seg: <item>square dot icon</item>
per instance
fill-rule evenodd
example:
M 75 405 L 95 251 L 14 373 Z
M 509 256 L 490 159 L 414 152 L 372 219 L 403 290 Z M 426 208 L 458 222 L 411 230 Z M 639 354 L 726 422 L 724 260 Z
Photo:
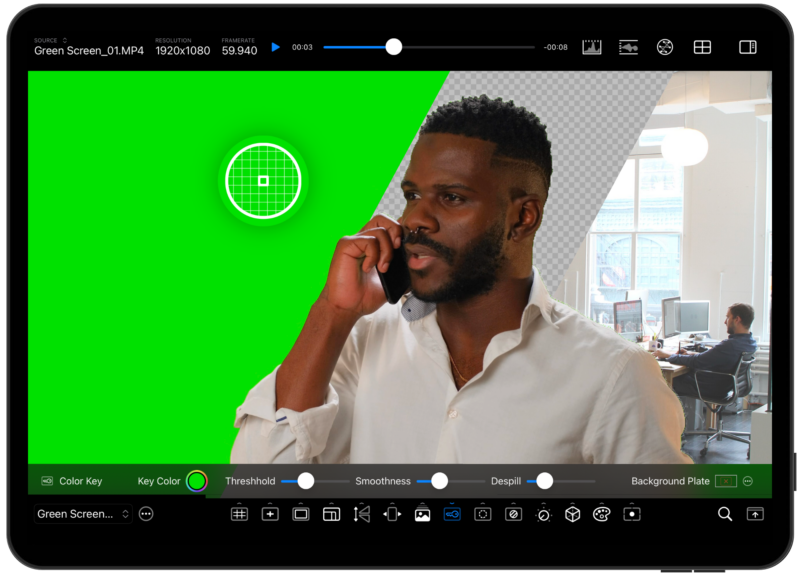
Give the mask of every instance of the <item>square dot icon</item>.
M 269 176 L 267 175 L 259 175 L 258 178 L 258 186 L 265 187 L 269 185 Z

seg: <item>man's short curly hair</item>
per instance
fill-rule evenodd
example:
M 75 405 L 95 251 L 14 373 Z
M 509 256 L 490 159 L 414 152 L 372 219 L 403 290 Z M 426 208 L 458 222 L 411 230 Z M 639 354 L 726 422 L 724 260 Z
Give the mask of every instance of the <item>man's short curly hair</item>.
M 552 172 L 551 144 L 547 137 L 546 127 L 535 114 L 520 106 L 516 106 L 512 100 L 505 102 L 501 98 L 491 99 L 485 93 L 479 97 L 471 96 L 442 105 L 428 116 L 420 131 L 420 135 L 431 133 L 446 133 L 482 139 L 497 144 L 492 162 L 493 166 L 506 165 L 505 160 L 517 160 L 512 164 L 519 164 L 529 171 L 534 171 L 542 176 L 545 186 L 545 192 L 549 191 Z

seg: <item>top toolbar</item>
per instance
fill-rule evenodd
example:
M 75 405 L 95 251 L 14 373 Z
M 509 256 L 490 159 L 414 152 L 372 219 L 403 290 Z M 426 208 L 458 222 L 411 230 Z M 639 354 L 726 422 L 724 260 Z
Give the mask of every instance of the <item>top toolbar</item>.
M 463 38 L 429 37 L 418 34 L 396 38 L 367 34 L 320 35 L 282 32 L 218 36 L 138 34 L 134 35 L 79 35 L 52 32 L 33 35 L 26 48 L 28 69 L 235 69 L 239 70 L 284 69 L 412 69 L 416 70 L 465 69 L 632 69 L 672 70 L 711 69 L 770 69 L 770 42 L 764 39 L 735 35 L 700 37 L 667 34 L 646 37 L 628 33 L 623 37 L 585 36 L 548 36 L 513 34 L 494 37 L 487 35 L 465 42 Z

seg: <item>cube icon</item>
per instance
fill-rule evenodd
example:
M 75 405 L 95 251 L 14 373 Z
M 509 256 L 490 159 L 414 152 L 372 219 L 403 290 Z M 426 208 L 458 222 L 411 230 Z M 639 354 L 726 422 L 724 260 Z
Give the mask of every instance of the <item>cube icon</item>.
M 580 519 L 580 510 L 574 506 L 572 506 L 566 510 L 565 515 L 566 519 L 571 522 L 575 522 Z

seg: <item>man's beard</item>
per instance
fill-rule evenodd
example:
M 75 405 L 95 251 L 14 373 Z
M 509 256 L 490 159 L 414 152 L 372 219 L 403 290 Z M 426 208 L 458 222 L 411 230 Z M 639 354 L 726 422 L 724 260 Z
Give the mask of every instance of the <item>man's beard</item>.
M 459 254 L 452 249 L 433 240 L 424 234 L 410 233 L 404 240 L 404 244 L 409 245 L 417 244 L 431 248 L 451 267 L 450 278 L 441 286 L 428 292 L 413 291 L 415 297 L 423 301 L 435 303 L 454 301 L 459 302 L 487 293 L 493 288 L 498 279 L 498 273 L 507 258 L 502 254 L 505 236 L 503 222 L 497 221 L 484 235 L 470 244 Z M 424 277 L 427 272 L 411 270 L 412 276 Z
M 727 327 L 727 331 L 728 335 L 733 335 L 735 332 L 735 328 L 732 324 L 728 324 Z

